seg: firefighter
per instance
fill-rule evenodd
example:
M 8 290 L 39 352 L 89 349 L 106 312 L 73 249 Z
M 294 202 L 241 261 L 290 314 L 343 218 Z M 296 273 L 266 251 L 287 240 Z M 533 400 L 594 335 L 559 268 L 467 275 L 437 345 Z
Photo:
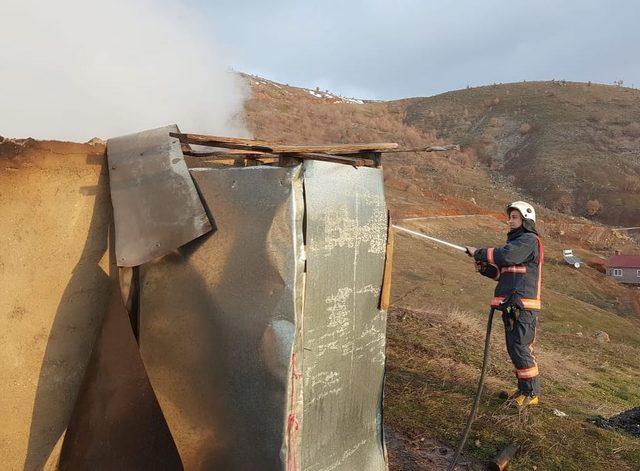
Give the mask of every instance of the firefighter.
M 536 334 L 536 324 L 540 309 L 541 274 L 544 255 L 541 241 L 536 229 L 536 217 L 534 207 L 523 201 L 516 201 L 507 206 L 508 223 L 510 228 L 505 246 L 497 248 L 484 248 L 466 247 L 467 253 L 475 259 L 476 270 L 485 276 L 497 280 L 494 297 L 491 302 L 491 307 L 501 311 L 505 329 L 507 351 L 515 367 L 515 371 L 518 382 L 518 389 L 509 397 L 517 407 L 535 406 L 539 404 L 540 388 L 538 366 L 533 351 Z

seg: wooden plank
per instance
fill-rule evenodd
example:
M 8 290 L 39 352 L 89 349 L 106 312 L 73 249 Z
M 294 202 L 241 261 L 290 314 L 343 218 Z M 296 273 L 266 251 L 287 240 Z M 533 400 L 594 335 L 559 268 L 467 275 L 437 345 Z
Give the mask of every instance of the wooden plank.
M 375 163 L 367 158 L 359 158 L 351 156 L 343 156 L 315 153 L 311 153 L 297 154 L 291 153 L 279 155 L 268 153 L 251 151 L 245 152 L 229 152 L 218 151 L 214 152 L 191 152 L 184 154 L 188 156 L 203 158 L 204 161 L 219 161 L 232 159 L 237 160 L 251 160 L 274 161 L 280 157 L 284 158 L 305 159 L 326 161 L 356 166 L 375 166 Z
M 206 152 L 199 151 L 195 151 L 191 150 L 183 153 L 186 155 L 193 157 L 216 157 L 221 155 L 224 156 L 232 156 L 230 155 L 241 157 L 245 155 L 252 156 L 269 155 L 271 152 L 263 152 L 256 150 L 224 149 L 226 150 L 217 150 Z
M 214 147 L 233 149 L 250 150 L 269 152 L 273 151 L 271 142 L 240 138 L 236 138 L 217 136 L 213 136 L 194 134 L 174 133 L 170 133 L 170 137 L 178 138 L 183 143 Z
M 353 144 L 303 145 L 283 145 L 264 141 L 248 139 L 193 134 L 175 133 L 170 133 L 171 136 L 177 138 L 183 143 L 222 148 L 248 150 L 282 154 L 316 153 L 333 154 L 350 154 L 366 152 L 386 151 L 398 148 L 398 143 L 375 143 Z
M 460 151 L 460 146 L 455 144 L 445 145 L 433 145 L 417 148 L 399 149 L 397 143 L 372 143 L 350 144 L 302 145 L 285 145 L 261 140 L 193 134 L 177 133 L 169 133 L 173 137 L 178 138 L 182 144 L 193 144 L 212 147 L 217 147 L 239 151 L 245 151 L 284 154 L 303 154 L 308 153 L 340 155 L 382 153 L 421 152 L 433 152 Z M 359 158 L 372 158 L 363 155 Z
M 460 146 L 456 144 L 451 144 L 453 145 L 435 146 L 435 145 L 418 148 L 408 149 L 392 149 L 383 151 L 381 152 L 388 153 L 414 152 L 431 152 L 456 151 L 460 151 Z
M 189 162 L 189 168 L 192 168 L 200 166 L 206 166 L 206 164 L 228 164 L 232 165 L 240 163 L 244 166 L 244 162 L 250 160 L 248 159 L 239 158 L 223 158 L 201 159 L 194 162 Z M 254 161 L 262 162 L 263 164 L 272 163 L 278 162 L 278 159 L 274 157 L 268 158 L 250 159 Z
M 388 213 L 388 223 L 387 234 L 386 253 L 383 280 L 380 297 L 380 310 L 388 310 L 390 304 L 391 288 L 391 280 L 393 256 L 394 240 L 394 232 L 392 228 L 391 220 Z
M 370 160 L 372 165 L 373 166 L 377 168 L 381 167 L 381 153 L 379 152 L 364 152 L 362 153 L 354 154 L 359 158 L 365 158 Z
M 325 161 L 344 164 L 355 166 L 371 166 L 372 164 L 371 160 L 347 156 L 342 156 L 319 153 L 288 153 L 282 155 L 296 158 L 305 159 Z
M 200 152 L 194 151 L 184 152 L 184 155 L 193 157 L 206 158 L 218 158 L 218 157 L 227 159 L 232 158 L 257 158 L 266 156 L 268 157 L 273 154 L 259 151 L 247 151 L 235 149 L 228 149 L 223 151 Z
M 398 143 L 367 143 L 363 144 L 344 144 L 322 145 L 313 145 L 309 146 L 297 145 L 274 145 L 273 152 L 282 154 L 293 153 L 318 153 L 343 155 L 372 152 L 384 152 L 388 150 L 392 150 L 398 147 Z

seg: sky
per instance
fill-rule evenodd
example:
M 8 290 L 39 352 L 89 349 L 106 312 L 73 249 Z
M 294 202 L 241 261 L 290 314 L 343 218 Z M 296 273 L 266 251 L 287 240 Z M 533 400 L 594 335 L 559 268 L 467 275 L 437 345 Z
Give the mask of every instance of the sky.
M 430 95 L 471 86 L 527 80 L 559 79 L 605 83 L 621 80 L 627 85 L 640 87 L 640 3 L 636 0 L 557 0 L 553 1 L 487 0 L 310 1 L 300 0 L 244 1 L 220 0 L 213 2 L 193 0 L 193 4 L 212 22 L 212 34 L 228 54 L 235 69 L 260 75 L 276 81 L 312 88 L 318 87 L 356 98 L 387 99 Z
M 527 80 L 563 80 L 609 83 L 622 79 L 627 86 L 640 87 L 640 3 L 636 0 L 537 0 L 421 0 L 381 1 L 235 0 L 0 0 L 0 136 L 87 140 L 93 137 L 104 138 L 175 123 L 193 132 L 233 135 L 248 135 L 240 119 L 249 88 L 233 71 L 252 73 L 278 82 L 311 88 L 319 87 L 350 98 L 389 99 L 430 95 L 471 86 Z

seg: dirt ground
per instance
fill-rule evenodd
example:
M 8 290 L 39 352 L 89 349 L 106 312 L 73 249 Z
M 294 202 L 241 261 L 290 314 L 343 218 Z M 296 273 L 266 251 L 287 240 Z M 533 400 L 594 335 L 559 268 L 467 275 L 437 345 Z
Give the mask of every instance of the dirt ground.
M 446 470 L 454 454 L 455 450 L 435 440 L 418 436 L 412 438 L 403 433 L 387 426 L 384 431 L 389 461 L 389 471 L 433 471 Z M 485 466 L 475 460 L 470 460 L 463 454 L 458 461 L 459 463 L 456 467 L 456 471 L 485 470 Z

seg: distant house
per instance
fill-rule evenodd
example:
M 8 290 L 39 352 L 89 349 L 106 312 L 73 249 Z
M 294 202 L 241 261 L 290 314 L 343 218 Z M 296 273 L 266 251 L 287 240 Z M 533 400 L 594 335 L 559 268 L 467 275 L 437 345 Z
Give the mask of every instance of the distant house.
M 623 283 L 636 284 L 640 285 L 640 256 L 628 255 L 614 255 L 607 260 L 607 275 L 612 277 L 619 282 Z

